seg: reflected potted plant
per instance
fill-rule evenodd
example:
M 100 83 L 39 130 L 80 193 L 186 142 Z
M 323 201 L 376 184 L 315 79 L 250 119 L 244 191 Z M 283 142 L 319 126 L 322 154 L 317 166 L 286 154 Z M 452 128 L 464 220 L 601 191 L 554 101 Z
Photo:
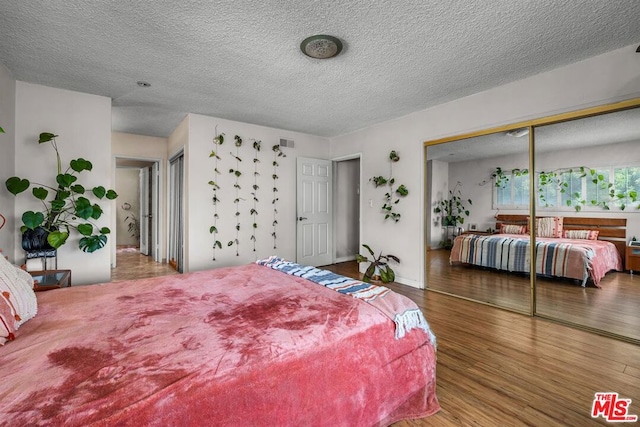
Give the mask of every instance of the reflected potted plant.
M 397 263 L 400 263 L 400 259 L 396 256 L 390 254 L 384 255 L 381 253 L 376 256 L 370 246 L 366 244 L 361 245 L 369 252 L 371 259 L 366 256 L 363 256 L 359 254 L 356 255 L 356 261 L 359 263 L 366 262 L 370 263 L 363 276 L 363 281 L 369 283 L 373 280 L 380 280 L 384 283 L 394 282 L 395 278 L 395 273 L 388 264 L 391 260 Z
M 22 214 L 23 249 L 28 251 L 57 249 L 66 243 L 71 231 L 75 229 L 82 236 L 79 242 L 79 248 L 86 252 L 93 252 L 105 246 L 110 229 L 106 227 L 98 227 L 92 222 L 102 217 L 103 209 L 96 203 L 92 203 L 89 197 L 112 200 L 118 196 L 114 190 L 99 186 L 87 189 L 78 181 L 80 173 L 92 171 L 92 162 L 82 158 L 71 160 L 68 167 L 63 171 L 55 134 L 46 132 L 39 135 L 39 144 L 50 143 L 56 153 L 57 166 L 54 183 L 46 184 L 31 182 L 27 179 L 14 176 L 6 180 L 5 184 L 8 191 L 16 196 L 30 188 L 33 197 L 41 202 L 43 206 L 42 211 L 27 211 Z
M 459 186 L 462 184 L 458 181 L 456 185 L 449 193 L 449 197 L 440 201 L 434 209 L 434 213 L 441 214 L 441 223 L 443 227 L 447 227 L 445 239 L 439 243 L 445 248 L 451 248 L 453 245 L 453 238 L 463 230 L 460 226 L 464 223 L 465 217 L 469 216 L 470 212 L 466 205 L 472 205 L 472 199 L 463 200 Z M 453 237 L 450 234 L 450 227 L 453 228 Z

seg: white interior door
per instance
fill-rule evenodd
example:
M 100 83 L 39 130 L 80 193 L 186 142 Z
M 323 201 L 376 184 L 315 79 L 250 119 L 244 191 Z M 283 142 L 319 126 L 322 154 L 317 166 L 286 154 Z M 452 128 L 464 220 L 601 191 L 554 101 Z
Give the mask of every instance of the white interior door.
M 140 209 L 140 237 L 139 235 L 140 253 L 145 255 L 149 255 L 149 194 L 149 168 L 145 167 L 140 169 L 139 178 Z
M 159 221 L 160 215 L 159 210 L 160 188 L 160 178 L 159 163 L 155 161 L 152 166 L 151 179 L 152 183 L 151 188 L 151 234 L 151 254 L 155 262 L 161 262 L 159 247 Z
M 331 251 L 333 246 L 332 237 L 333 218 L 332 199 L 332 162 L 327 160 L 297 157 L 297 262 L 304 265 L 317 266 L 331 264 L 333 260 Z

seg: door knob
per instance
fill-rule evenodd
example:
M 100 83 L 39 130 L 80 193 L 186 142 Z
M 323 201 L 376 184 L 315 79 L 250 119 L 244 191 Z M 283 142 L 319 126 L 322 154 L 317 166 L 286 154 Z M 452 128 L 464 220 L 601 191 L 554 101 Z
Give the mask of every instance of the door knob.
M 309 218 L 303 217 L 298 217 L 298 220 L 301 221 L 308 219 Z

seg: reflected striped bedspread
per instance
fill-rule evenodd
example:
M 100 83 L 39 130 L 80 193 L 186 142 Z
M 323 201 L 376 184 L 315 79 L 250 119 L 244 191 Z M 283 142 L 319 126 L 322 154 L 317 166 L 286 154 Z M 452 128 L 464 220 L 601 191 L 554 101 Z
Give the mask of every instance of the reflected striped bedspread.
M 590 277 L 598 288 L 600 280 L 611 269 L 621 269 L 620 261 L 614 259 L 617 252 L 614 245 L 608 242 L 566 239 L 539 239 L 536 243 L 536 274 L 569 278 L 582 281 L 583 287 Z M 529 273 L 531 269 L 530 264 L 530 241 L 528 236 L 502 234 L 489 236 L 468 234 L 456 237 L 451 253 L 450 261 L 463 263 L 513 272 Z M 603 261 L 612 260 L 603 265 L 598 265 L 597 272 L 593 274 L 596 256 L 599 252 L 603 252 Z

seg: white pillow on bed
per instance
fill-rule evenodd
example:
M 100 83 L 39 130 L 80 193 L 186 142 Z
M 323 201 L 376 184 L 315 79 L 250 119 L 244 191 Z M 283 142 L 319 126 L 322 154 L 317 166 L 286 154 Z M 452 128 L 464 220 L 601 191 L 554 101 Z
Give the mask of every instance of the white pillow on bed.
M 0 318 L 0 324 L 0 342 L 3 343 L 8 339 L 12 339 L 12 333 L 20 327 L 23 323 L 32 318 L 37 314 L 37 301 L 33 287 L 33 279 L 30 274 L 23 270 L 12 264 L 2 256 L 0 256 L 0 306 Z

